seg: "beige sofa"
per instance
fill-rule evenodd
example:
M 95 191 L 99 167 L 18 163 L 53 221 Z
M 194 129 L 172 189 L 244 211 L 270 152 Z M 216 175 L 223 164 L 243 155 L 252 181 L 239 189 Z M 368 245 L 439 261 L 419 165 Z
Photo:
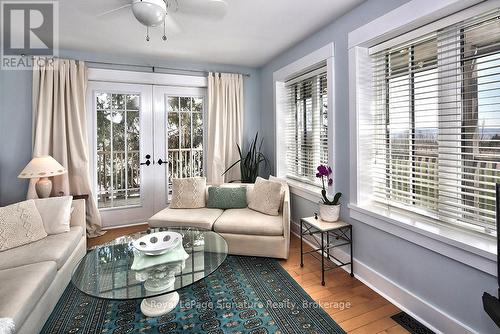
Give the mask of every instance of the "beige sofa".
M 16 333 L 39 333 L 70 281 L 73 270 L 86 253 L 86 237 L 85 200 L 74 200 L 73 205 L 73 211 L 71 215 L 70 232 L 50 235 L 43 239 L 26 245 L 0 252 L 0 318 L 8 318 L 13 319 L 16 329 Z
M 223 236 L 228 245 L 229 254 L 281 258 L 288 259 L 290 235 L 290 217 L 289 188 L 285 183 L 282 187 L 284 193 L 278 216 L 267 215 L 248 208 L 222 210 L 211 208 L 185 209 L 173 209 L 169 207 L 159 212 L 149 219 L 148 224 L 153 227 L 191 226 L 213 230 Z M 244 184 L 247 189 L 247 199 L 251 194 L 253 184 Z M 236 186 L 233 184 L 227 184 L 221 186 Z

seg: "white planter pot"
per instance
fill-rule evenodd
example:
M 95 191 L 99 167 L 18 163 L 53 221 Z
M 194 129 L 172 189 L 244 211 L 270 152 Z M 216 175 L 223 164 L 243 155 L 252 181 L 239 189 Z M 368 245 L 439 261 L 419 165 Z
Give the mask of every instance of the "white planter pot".
M 334 205 L 327 205 L 321 202 L 319 204 L 319 211 L 321 220 L 328 222 L 333 222 L 338 221 L 340 212 L 340 204 Z

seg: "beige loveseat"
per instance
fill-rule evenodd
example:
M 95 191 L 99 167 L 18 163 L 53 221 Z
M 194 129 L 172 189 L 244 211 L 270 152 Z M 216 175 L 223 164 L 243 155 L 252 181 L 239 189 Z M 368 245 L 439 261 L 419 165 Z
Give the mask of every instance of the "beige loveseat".
M 85 200 L 75 200 L 72 205 L 74 209 L 71 215 L 70 232 L 49 235 L 45 238 L 29 244 L 0 252 L 0 318 L 8 318 L 13 319 L 15 325 L 16 333 L 39 333 L 70 281 L 73 270 L 84 256 L 86 251 L 86 237 Z
M 227 241 L 229 254 L 281 258 L 288 259 L 290 235 L 290 216 L 289 189 L 287 185 L 282 184 L 283 195 L 278 216 L 267 215 L 248 208 L 230 209 L 225 210 L 210 208 L 184 209 L 174 209 L 169 207 L 159 212 L 149 219 L 148 224 L 153 227 L 191 226 L 213 230 L 221 235 Z M 253 184 L 243 184 L 247 189 L 247 200 L 253 188 Z M 235 184 L 225 184 L 224 186 L 235 186 Z

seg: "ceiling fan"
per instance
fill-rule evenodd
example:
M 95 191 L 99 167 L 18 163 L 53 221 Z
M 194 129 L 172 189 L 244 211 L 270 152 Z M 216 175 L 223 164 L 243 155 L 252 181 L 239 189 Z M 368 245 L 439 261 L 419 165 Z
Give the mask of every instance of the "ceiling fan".
M 225 16 L 227 9 L 227 4 L 226 0 L 120 0 L 121 2 L 125 1 L 128 3 L 98 14 L 97 17 L 104 17 L 114 13 L 119 12 L 125 9 L 130 9 L 137 21 L 146 27 L 146 41 L 150 41 L 149 28 L 163 25 L 163 33 L 162 40 L 167 41 L 167 26 L 174 31 L 179 31 L 181 30 L 175 19 L 171 15 L 177 13 L 193 16 L 197 16 L 203 19 L 210 19 L 215 20 L 220 19 Z

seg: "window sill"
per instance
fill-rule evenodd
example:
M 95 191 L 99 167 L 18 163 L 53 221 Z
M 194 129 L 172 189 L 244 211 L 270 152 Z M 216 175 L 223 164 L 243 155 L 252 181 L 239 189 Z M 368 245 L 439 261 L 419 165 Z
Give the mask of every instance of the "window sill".
M 473 233 L 425 221 L 417 216 L 411 216 L 392 210 L 376 207 L 369 205 L 361 207 L 351 203 L 348 206 L 350 213 L 350 217 L 371 226 L 431 250 L 437 253 L 492 275 L 496 276 L 497 272 L 496 263 L 497 258 L 496 251 L 496 241 L 494 237 L 483 236 Z
M 321 200 L 321 187 L 298 181 L 294 179 L 286 178 L 288 184 L 290 189 L 290 193 L 311 201 L 313 202 L 317 202 Z

